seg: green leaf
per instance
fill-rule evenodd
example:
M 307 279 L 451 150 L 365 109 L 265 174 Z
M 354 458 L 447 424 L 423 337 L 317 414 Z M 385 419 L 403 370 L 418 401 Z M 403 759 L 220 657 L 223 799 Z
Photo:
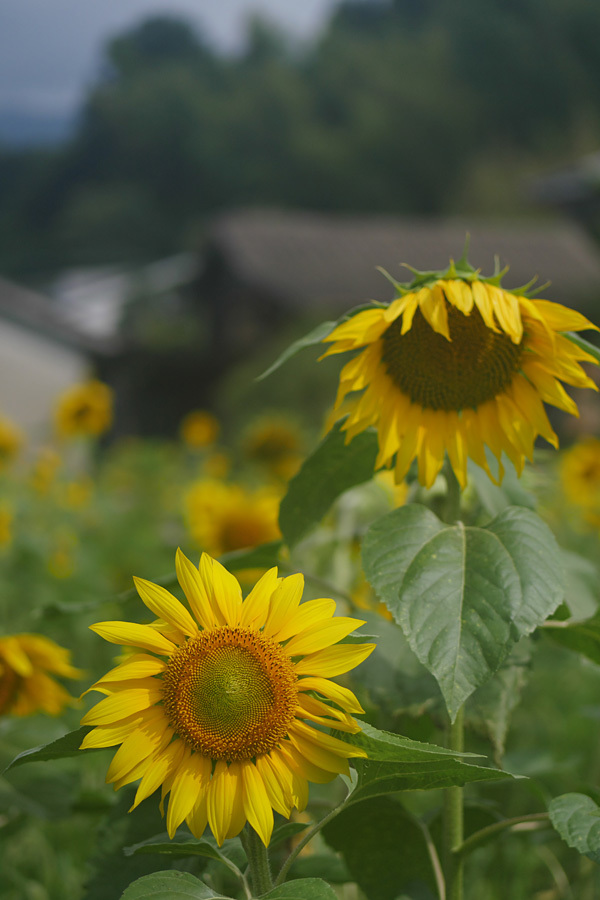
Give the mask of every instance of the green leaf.
M 563 334 L 566 337 L 577 346 L 595 358 L 598 363 L 600 363 L 600 348 L 581 337 L 576 333 L 569 332 Z
M 209 900 L 213 898 L 224 900 L 201 881 L 190 874 L 185 872 L 167 870 L 146 875 L 133 882 L 121 895 L 121 900 L 173 900 L 173 898 L 183 898 L 183 900 Z
M 329 335 L 337 325 L 338 321 L 328 321 L 321 323 L 306 335 L 294 342 L 282 352 L 272 365 L 267 368 L 263 373 L 256 378 L 256 381 L 262 381 L 272 374 L 291 358 L 303 349 L 321 343 L 325 337 Z
M 385 796 L 364 801 L 358 806 L 344 809 L 335 819 L 325 826 L 322 833 L 327 843 L 342 854 L 353 879 L 370 900 L 394 900 L 402 891 L 411 889 L 417 881 L 434 888 L 435 882 L 423 833 L 413 817 L 397 802 Z
M 574 651 L 600 665 L 600 613 L 591 619 L 565 626 L 543 628 L 543 634 L 553 642 Z
M 358 435 L 346 446 L 343 432 L 338 429 L 329 433 L 309 458 L 305 461 L 297 475 L 290 481 L 287 492 L 281 503 L 279 521 L 281 531 L 288 546 L 293 546 L 314 526 L 319 523 L 337 497 L 351 488 L 372 478 L 377 454 L 377 437 L 375 431 L 367 431 Z
M 468 468 L 469 478 L 474 484 L 482 506 L 489 515 L 496 516 L 509 506 L 521 506 L 531 509 L 535 509 L 536 501 L 534 496 L 523 488 L 522 483 L 510 461 L 504 459 L 505 473 L 501 486 L 495 485 L 483 469 L 469 459 Z
M 398 509 L 374 523 L 363 541 L 363 565 L 366 576 L 401 626 L 413 652 L 438 681 L 452 720 L 469 695 L 487 681 L 499 668 L 516 642 L 543 622 L 563 600 L 561 557 L 552 533 L 535 513 L 522 507 L 508 507 L 485 528 L 444 525 L 428 508 L 414 504 Z
M 431 744 L 419 742 L 397 734 L 378 729 L 366 722 L 356 719 L 361 731 L 352 735 L 345 734 L 343 738 L 346 742 L 365 750 L 370 760 L 376 760 L 388 762 L 428 762 L 458 757 L 478 758 L 480 754 L 470 753 L 458 753 L 450 749 Z
M 550 818 L 555 829 L 566 843 L 581 854 L 587 856 L 595 862 L 600 865 L 600 808 L 591 798 L 586 795 L 575 793 L 570 793 L 558 797 L 552 800 L 549 807 Z
M 496 674 L 469 698 L 467 709 L 467 720 L 469 725 L 484 733 L 493 745 L 495 762 L 499 763 L 505 753 L 505 744 L 512 714 L 521 699 L 521 692 L 527 681 L 531 652 L 528 641 L 522 641 L 515 648 Z
M 125 847 L 123 851 L 126 856 L 155 853 L 178 857 L 200 856 L 212 859 L 221 859 L 222 855 L 216 846 L 212 846 L 209 842 L 191 838 L 168 840 L 162 840 L 159 835 L 142 842 Z
M 75 756 L 84 752 L 89 754 L 90 750 L 83 751 L 79 749 L 83 739 L 90 729 L 86 727 L 82 727 L 46 744 L 24 751 L 17 755 L 9 764 L 4 771 L 31 762 L 38 762 Z
M 285 883 L 276 887 L 262 896 L 260 900 L 337 900 L 336 895 L 333 890 L 326 882 L 319 878 L 307 878 L 305 879 L 300 879 Z

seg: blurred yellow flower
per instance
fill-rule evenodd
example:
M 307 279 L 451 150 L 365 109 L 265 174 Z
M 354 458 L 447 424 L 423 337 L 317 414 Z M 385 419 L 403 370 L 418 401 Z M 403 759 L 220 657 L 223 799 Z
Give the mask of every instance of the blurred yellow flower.
M 58 399 L 55 410 L 55 425 L 57 433 L 62 437 L 70 437 L 83 436 L 96 437 L 102 434 L 110 427 L 112 420 L 113 392 L 107 385 L 97 380 L 91 380 L 83 383 L 74 385 L 66 390 Z
M 12 541 L 12 525 L 14 517 L 13 511 L 7 503 L 0 503 L 0 547 L 9 545 Z
M 19 428 L 12 422 L 8 419 L 0 416 L 0 471 L 10 464 L 18 454 L 22 446 L 24 439 L 23 434 Z
M 600 440 L 592 436 L 582 440 L 563 452 L 560 464 L 560 478 L 564 494 L 568 501 L 587 510 L 595 508 L 600 512 Z
M 382 601 L 378 601 L 371 587 L 364 577 L 362 574 L 358 582 L 351 594 L 353 605 L 362 610 L 374 611 L 387 621 L 393 621 L 393 616 Z
M 116 789 L 139 780 L 134 807 L 162 786 L 162 800 L 170 793 L 165 825 L 171 839 L 183 820 L 199 840 L 208 824 L 218 844 L 237 835 L 248 821 L 268 846 L 274 823 L 274 810 L 288 819 L 293 808 L 306 808 L 309 782 L 328 783 L 340 773 L 349 776 L 348 758 L 367 756 L 364 750 L 330 734 L 328 729 L 354 734 L 361 730 L 353 715 L 363 711 L 353 693 L 330 679 L 359 665 L 374 650 L 374 643 L 341 643 L 363 621 L 335 615 L 335 601 L 323 598 L 302 603 L 303 575 L 296 574 L 280 579 L 276 567 L 269 570 L 244 600 L 237 579 L 215 560 L 203 553 L 198 569 L 179 551 L 176 558 L 177 575 L 190 609 L 164 588 L 143 579 L 134 579 L 141 599 L 157 619 L 152 625 L 115 621 L 98 623 L 90 628 L 109 642 L 134 647 L 137 652 L 91 687 L 105 696 L 82 718 L 82 725 L 93 726 L 82 742 L 81 749 L 118 746 L 106 776 Z
M 371 426 L 377 428 L 379 447 L 377 468 L 394 466 L 396 481 L 403 481 L 414 458 L 418 460 L 419 482 L 430 488 L 442 466 L 446 452 L 461 487 L 466 485 L 467 457 L 471 458 L 492 477 L 485 454 L 486 443 L 499 462 L 499 479 L 503 473 L 501 458 L 504 451 L 520 474 L 526 457 L 531 459 L 537 434 L 556 447 L 558 443 L 543 406 L 544 401 L 577 416 L 577 407 L 561 384 L 598 389 L 578 363 L 597 361 L 561 333 L 574 330 L 597 328 L 582 315 L 559 304 L 502 290 L 497 279 L 481 280 L 473 269 L 463 278 L 452 277 L 453 264 L 444 277 L 421 275 L 410 289 L 398 285 L 401 295 L 388 306 L 373 306 L 342 322 L 324 341 L 334 343 L 325 355 L 359 350 L 342 370 L 335 408 L 328 425 L 344 417 L 342 427 L 348 441 Z
M 46 447 L 41 449 L 31 471 L 30 480 L 33 490 L 41 495 L 47 494 L 55 481 L 56 475 L 61 465 L 61 458 L 57 452 L 50 447 Z
M 199 449 L 213 444 L 216 440 L 219 434 L 220 426 L 216 417 L 208 411 L 202 410 L 194 410 L 187 414 L 181 422 L 180 430 L 181 438 L 190 448 Z
M 242 447 L 245 457 L 250 461 L 260 465 L 279 478 L 287 480 L 294 475 L 300 466 L 302 460 L 303 440 L 301 432 L 297 425 L 282 416 L 264 416 L 249 426 L 244 437 Z
M 279 491 L 268 486 L 251 491 L 238 484 L 228 484 L 220 481 L 207 479 L 197 482 L 190 487 L 184 499 L 186 521 L 191 535 L 199 546 L 213 556 L 219 556 L 226 552 L 254 546 L 279 539 L 278 514 L 281 496 Z
M 0 638 L 0 715 L 28 716 L 39 711 L 52 715 L 58 715 L 67 704 L 74 704 L 74 698 L 51 676 L 56 675 L 64 678 L 79 679 L 83 673 L 70 664 L 70 652 L 44 636 L 37 634 L 19 634 Z

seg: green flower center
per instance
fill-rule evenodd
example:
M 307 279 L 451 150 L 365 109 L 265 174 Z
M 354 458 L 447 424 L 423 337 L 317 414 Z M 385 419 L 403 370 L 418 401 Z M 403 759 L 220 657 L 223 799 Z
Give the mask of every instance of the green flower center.
M 171 658 L 163 677 L 163 694 L 165 710 L 174 729 L 192 748 L 213 759 L 237 760 L 250 759 L 268 752 L 284 738 L 293 719 L 297 704 L 296 674 L 293 665 L 279 644 L 253 629 L 224 627 L 206 631 L 182 645 Z
M 474 308 L 468 316 L 447 302 L 448 324 L 451 341 L 433 330 L 419 309 L 416 312 L 410 330 L 402 335 L 402 318 L 397 319 L 382 335 L 382 361 L 393 384 L 414 403 L 425 409 L 456 411 L 466 408 L 476 408 L 504 391 L 520 368 L 523 350 L 523 341 L 517 345 L 503 332 L 495 332 L 488 328 L 478 310 Z

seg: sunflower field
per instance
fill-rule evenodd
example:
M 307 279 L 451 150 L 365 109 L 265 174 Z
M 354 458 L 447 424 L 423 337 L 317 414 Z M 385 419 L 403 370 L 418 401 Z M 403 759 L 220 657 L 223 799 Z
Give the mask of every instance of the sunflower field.
M 523 289 L 506 291 L 500 271 L 484 278 L 464 257 L 441 272 L 417 272 L 407 285 L 388 275 L 395 295 L 388 305 L 369 303 L 317 328 L 285 350 L 260 378 L 292 380 L 302 354 L 320 371 L 337 364 L 338 390 L 315 401 L 313 414 L 264 410 L 241 421 L 226 408 L 191 410 L 174 440 L 110 439 L 113 391 L 96 379 L 70 387 L 49 411 L 46 439 L 31 448 L 15 423 L 0 417 L 0 576 L 3 630 L 0 639 L 1 866 L 0 900 L 253 900 L 593 900 L 600 897 L 600 544 L 600 438 L 584 427 L 569 435 L 565 424 L 596 390 L 600 351 L 577 332 L 600 330 L 580 313 Z

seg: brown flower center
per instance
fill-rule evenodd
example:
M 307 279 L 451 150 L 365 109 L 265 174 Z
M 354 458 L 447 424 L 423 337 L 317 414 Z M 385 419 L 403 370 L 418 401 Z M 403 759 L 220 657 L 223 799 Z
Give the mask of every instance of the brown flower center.
M 415 404 L 434 410 L 458 411 L 465 408 L 476 408 L 504 391 L 520 368 L 524 341 L 517 345 L 504 332 L 495 332 L 487 327 L 478 310 L 474 308 L 468 316 L 447 303 L 449 331 L 452 341 L 434 331 L 419 310 L 415 313 L 411 329 L 405 334 L 401 335 L 402 319 L 397 319 L 382 336 L 382 361 L 393 384 Z
M 293 665 L 278 643 L 251 629 L 226 626 L 201 633 L 180 647 L 171 658 L 163 677 L 164 708 L 174 729 L 192 748 L 213 759 L 236 760 L 250 759 L 270 751 L 283 739 L 294 717 L 297 704 L 297 678 Z

